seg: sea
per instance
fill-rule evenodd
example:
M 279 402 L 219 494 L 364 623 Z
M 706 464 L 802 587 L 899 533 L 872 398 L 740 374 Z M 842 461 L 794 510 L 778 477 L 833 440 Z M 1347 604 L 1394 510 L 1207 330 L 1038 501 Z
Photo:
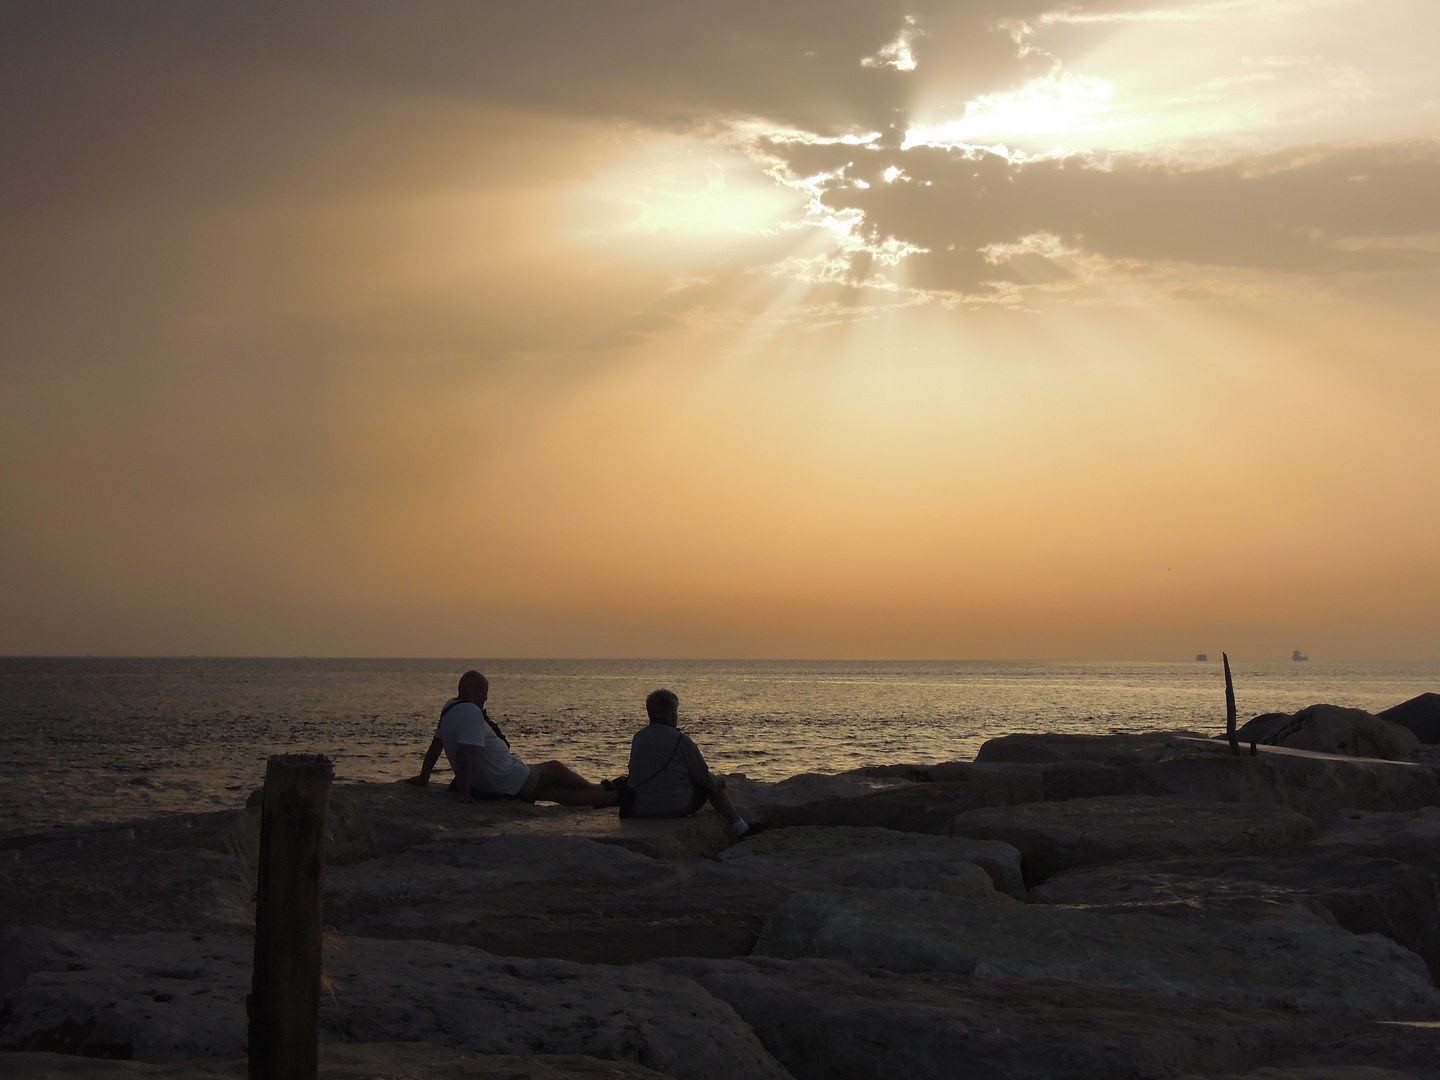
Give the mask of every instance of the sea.
M 694 737 L 715 770 L 770 781 L 805 772 L 837 772 L 869 764 L 970 759 L 988 738 L 1020 732 L 1121 733 L 1182 729 L 1217 735 L 1225 730 L 1224 682 L 1220 663 L 734 661 L 477 659 L 31 658 L 0 658 L 0 837 L 60 826 L 118 822 L 159 814 L 240 807 L 262 781 L 269 754 L 318 751 L 335 759 L 337 781 L 396 781 L 417 772 L 441 707 L 464 669 L 477 666 L 491 678 L 490 712 L 520 756 L 533 763 L 557 757 L 594 780 L 624 773 L 630 737 L 644 722 L 644 697 L 659 686 L 679 694 L 681 727 Z M 1345 664 L 1314 661 L 1233 665 L 1240 718 L 1325 702 L 1379 711 L 1423 692 L 1440 690 L 1440 661 Z

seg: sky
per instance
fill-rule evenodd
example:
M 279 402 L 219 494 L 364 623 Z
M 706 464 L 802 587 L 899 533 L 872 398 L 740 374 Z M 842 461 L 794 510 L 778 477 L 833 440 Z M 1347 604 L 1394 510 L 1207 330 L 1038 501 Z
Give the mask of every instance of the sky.
M 1248 661 L 1440 657 L 1440 132 L 1440 7 L 1431 0 L 1021 0 L 431 3 L 0 3 L 0 654 L 79 654 L 1188 660 L 1200 651 Z

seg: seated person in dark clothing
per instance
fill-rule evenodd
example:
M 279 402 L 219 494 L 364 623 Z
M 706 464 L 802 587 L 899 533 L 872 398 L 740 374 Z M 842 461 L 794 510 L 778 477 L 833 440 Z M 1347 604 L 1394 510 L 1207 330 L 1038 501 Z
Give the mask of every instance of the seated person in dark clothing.
M 730 824 L 732 832 L 738 837 L 760 830 L 762 822 L 751 827 L 745 822 L 724 790 L 724 780 L 711 772 L 696 744 L 678 728 L 678 695 L 667 689 L 658 689 L 647 696 L 646 707 L 650 723 L 633 737 L 629 761 L 628 784 L 635 794 L 631 816 L 643 818 L 665 818 L 686 816 L 697 812 L 709 801 Z

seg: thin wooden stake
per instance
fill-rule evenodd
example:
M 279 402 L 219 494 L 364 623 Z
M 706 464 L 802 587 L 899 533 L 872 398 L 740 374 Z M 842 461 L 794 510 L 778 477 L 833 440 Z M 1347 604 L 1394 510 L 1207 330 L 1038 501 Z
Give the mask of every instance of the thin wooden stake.
M 1224 667 L 1227 713 L 1227 736 L 1233 756 L 1241 756 L 1241 751 L 1236 732 L 1237 710 L 1232 678 L 1227 654 L 1222 651 L 1222 658 Z
M 326 822 L 334 764 L 324 755 L 279 755 L 269 758 L 263 798 L 257 888 L 256 932 L 252 992 L 247 1001 L 249 1020 L 249 1080 L 316 1080 Z

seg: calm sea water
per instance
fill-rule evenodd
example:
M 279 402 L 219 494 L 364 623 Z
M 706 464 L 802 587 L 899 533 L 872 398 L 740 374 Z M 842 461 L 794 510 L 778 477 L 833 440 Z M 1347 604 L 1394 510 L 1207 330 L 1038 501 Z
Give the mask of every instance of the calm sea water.
M 416 772 L 441 706 L 464 668 L 479 665 L 492 679 L 490 710 L 521 756 L 532 762 L 558 757 L 595 779 L 623 773 L 630 735 L 643 721 L 643 697 L 654 688 L 667 685 L 681 696 L 681 726 L 693 735 L 717 770 L 773 780 L 805 771 L 838 771 L 866 764 L 964 759 L 997 734 L 1044 731 L 1099 733 L 1185 728 L 1219 733 L 1224 727 L 1223 677 L 1219 663 L 827 662 L 678 661 L 181 659 L 0 658 L 0 834 L 47 826 L 119 820 L 165 811 L 235 807 L 262 781 L 266 756 L 288 750 L 324 752 L 336 758 L 337 780 L 396 780 Z M 1241 717 L 1325 701 L 1378 711 L 1422 692 L 1440 690 L 1440 663 L 1236 665 L 1235 678 Z

